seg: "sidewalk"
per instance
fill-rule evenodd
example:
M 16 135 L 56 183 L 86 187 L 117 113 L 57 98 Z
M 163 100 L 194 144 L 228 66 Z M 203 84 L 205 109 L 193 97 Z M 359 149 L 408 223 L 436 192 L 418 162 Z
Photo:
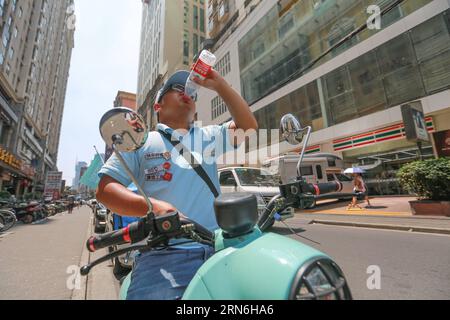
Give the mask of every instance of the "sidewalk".
M 87 277 L 81 276 L 81 288 L 73 290 L 72 300 L 118 300 L 119 296 L 120 285 L 112 273 L 113 266 L 111 261 L 107 261 L 93 268 Z M 85 244 L 87 239 L 94 234 L 93 221 L 92 223 L 92 217 L 85 238 L 82 243 L 82 253 L 79 266 L 81 267 L 109 253 L 107 249 L 102 249 L 94 253 L 90 253 L 87 249 Z
M 311 210 L 296 210 L 296 217 L 304 220 L 308 220 L 310 224 L 323 224 L 345 226 L 361 227 L 396 230 L 431 233 L 450 234 L 450 217 L 432 216 L 416 216 L 412 215 L 408 201 L 415 199 L 407 197 L 378 197 L 370 199 L 372 206 L 371 208 L 365 208 L 365 204 L 359 202 L 363 210 L 355 209 L 347 210 L 348 201 L 335 202 L 337 201 L 318 203 L 317 207 Z

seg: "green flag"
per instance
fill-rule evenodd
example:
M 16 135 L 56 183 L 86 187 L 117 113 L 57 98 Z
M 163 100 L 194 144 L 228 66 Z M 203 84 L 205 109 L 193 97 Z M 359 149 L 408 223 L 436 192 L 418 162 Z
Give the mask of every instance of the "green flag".
M 100 156 L 97 154 L 94 159 L 91 163 L 89 167 L 83 175 L 79 183 L 85 185 L 91 189 L 96 189 L 100 180 L 99 176 L 98 178 L 98 173 L 102 167 L 103 166 L 103 162 Z

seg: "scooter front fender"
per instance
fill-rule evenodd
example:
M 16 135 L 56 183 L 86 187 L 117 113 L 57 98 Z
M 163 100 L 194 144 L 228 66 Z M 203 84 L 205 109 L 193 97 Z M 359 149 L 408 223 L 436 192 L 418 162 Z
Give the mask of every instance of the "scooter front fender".
M 213 256 L 200 268 L 182 298 L 188 300 L 283 300 L 288 299 L 298 272 L 304 264 L 314 259 L 330 259 L 327 255 L 311 247 L 284 236 L 266 232 L 251 242 L 238 244 L 224 249 L 218 252 Z
M 255 235 L 250 235 L 248 241 L 233 241 L 234 245 L 226 247 L 215 254 L 200 268 L 190 283 L 183 296 L 183 300 L 284 300 L 288 298 L 298 272 L 304 264 L 314 259 L 329 258 L 327 255 L 311 247 L 287 237 L 271 233 L 259 233 Z M 132 272 L 131 271 L 122 283 L 119 295 L 120 300 L 126 300 L 128 291 L 131 281 Z

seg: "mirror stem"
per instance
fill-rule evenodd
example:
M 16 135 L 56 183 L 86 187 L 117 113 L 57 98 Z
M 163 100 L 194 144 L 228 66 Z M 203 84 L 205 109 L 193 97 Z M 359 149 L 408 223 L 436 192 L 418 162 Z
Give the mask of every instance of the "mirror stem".
M 303 161 L 304 155 L 306 151 L 307 146 L 308 146 L 312 128 L 311 126 L 307 126 L 309 127 L 306 127 L 302 130 L 307 130 L 307 133 L 306 138 L 304 141 L 303 147 L 301 153 L 299 161 L 297 165 L 297 180 L 303 180 L 301 172 L 301 165 Z
M 122 165 L 125 169 L 128 175 L 132 180 L 132 181 L 137 188 L 141 196 L 143 196 L 146 201 L 148 206 L 148 210 L 147 215 L 148 216 L 152 214 L 153 208 L 152 204 L 150 200 L 146 195 L 142 188 L 136 179 L 124 160 L 122 156 L 118 150 L 116 150 L 116 145 L 114 144 L 113 143 L 112 147 L 117 157 Z

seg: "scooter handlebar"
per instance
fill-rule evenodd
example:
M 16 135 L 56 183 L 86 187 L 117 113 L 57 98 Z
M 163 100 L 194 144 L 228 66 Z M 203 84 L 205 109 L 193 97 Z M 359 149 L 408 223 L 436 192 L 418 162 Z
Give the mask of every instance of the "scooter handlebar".
M 138 221 L 140 222 L 135 222 L 126 227 L 122 229 L 113 231 L 108 233 L 96 235 L 89 238 L 86 243 L 87 248 L 90 252 L 94 252 L 100 249 L 105 248 L 110 246 L 119 245 L 130 243 L 135 243 L 144 240 L 148 234 L 146 234 L 145 230 L 145 226 L 143 221 Z
M 339 192 L 342 191 L 343 186 L 341 182 L 337 181 L 332 181 L 332 182 L 313 184 L 308 184 L 307 187 L 308 191 L 314 195 L 318 196 L 318 195 L 335 192 Z

